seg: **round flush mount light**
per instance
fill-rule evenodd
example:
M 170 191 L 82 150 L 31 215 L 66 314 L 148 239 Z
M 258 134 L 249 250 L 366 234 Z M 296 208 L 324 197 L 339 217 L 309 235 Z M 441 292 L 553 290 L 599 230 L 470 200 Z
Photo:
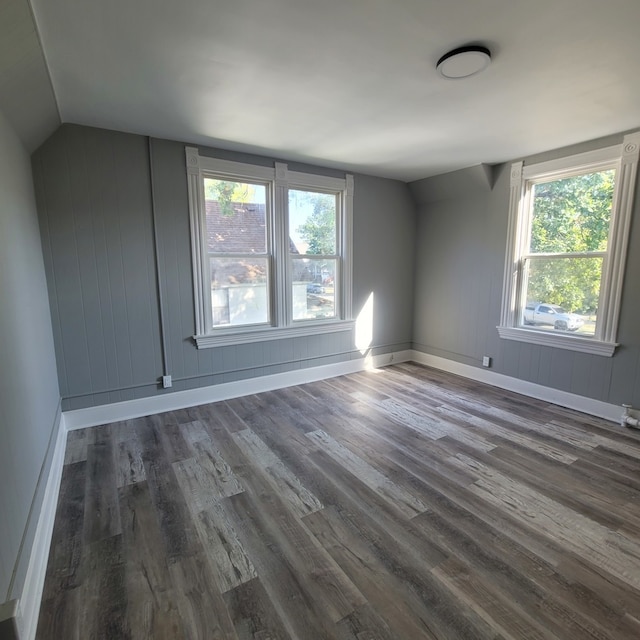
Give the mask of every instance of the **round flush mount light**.
M 491 63 L 491 54 L 488 48 L 481 46 L 471 45 L 457 48 L 443 55 L 438 61 L 436 67 L 437 71 L 445 78 L 454 79 L 466 78 L 483 70 Z

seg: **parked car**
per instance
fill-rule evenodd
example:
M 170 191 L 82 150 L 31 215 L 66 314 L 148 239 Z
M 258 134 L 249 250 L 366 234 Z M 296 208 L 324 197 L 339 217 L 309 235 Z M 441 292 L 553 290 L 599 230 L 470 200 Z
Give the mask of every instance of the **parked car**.
M 307 285 L 307 293 L 317 294 L 321 294 L 325 292 L 324 288 L 322 285 L 315 283 L 310 283 L 308 284 Z
M 577 331 L 584 323 L 583 318 L 573 313 L 569 313 L 563 308 L 557 305 L 542 303 L 538 304 L 534 303 L 528 303 L 524 310 L 523 317 L 524 324 L 529 325 L 553 326 L 557 330 L 562 330 Z

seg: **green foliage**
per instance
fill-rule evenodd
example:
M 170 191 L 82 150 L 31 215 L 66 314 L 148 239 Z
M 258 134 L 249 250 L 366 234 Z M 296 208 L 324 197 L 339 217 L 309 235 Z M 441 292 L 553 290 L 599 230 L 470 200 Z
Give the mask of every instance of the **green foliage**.
M 213 179 L 205 179 L 205 199 L 218 201 L 222 216 L 232 216 L 236 213 L 235 204 L 242 203 L 248 202 L 251 196 L 249 184 Z
M 597 251 L 606 250 L 614 185 L 614 170 L 602 171 L 535 185 L 533 204 L 533 215 L 531 239 L 531 253 Z
M 311 211 L 304 223 L 297 228 L 297 232 L 308 244 L 307 254 L 316 255 L 334 255 L 336 248 L 336 206 L 335 196 L 328 194 L 302 192 L 302 196 L 307 205 L 311 205 Z
M 531 254 L 577 252 L 586 253 L 606 250 L 611 216 L 615 174 L 614 169 L 546 182 L 535 185 L 533 196 L 533 210 L 530 249 Z M 531 261 L 527 299 L 561 305 L 569 310 L 585 313 L 594 313 L 597 308 L 602 266 L 602 258 L 594 257 L 539 259 Z
M 529 275 L 528 299 L 560 305 L 569 311 L 587 314 L 594 314 L 597 308 L 600 286 L 602 263 L 601 257 L 575 259 L 548 259 L 532 260 Z

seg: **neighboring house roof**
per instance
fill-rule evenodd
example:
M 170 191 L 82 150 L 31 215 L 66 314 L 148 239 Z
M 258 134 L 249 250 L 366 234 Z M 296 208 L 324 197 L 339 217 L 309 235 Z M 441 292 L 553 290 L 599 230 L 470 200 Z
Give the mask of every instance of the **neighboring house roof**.
M 207 246 L 210 253 L 254 253 L 258 255 L 266 253 L 266 205 L 256 203 L 231 203 L 233 214 L 224 214 L 218 201 L 206 199 L 205 204 L 207 236 Z M 223 287 L 229 285 L 263 281 L 266 277 L 266 268 L 258 257 L 254 262 L 251 258 L 237 258 L 232 260 L 226 259 L 212 264 L 212 280 L 219 286 Z M 300 253 L 290 239 L 290 252 L 296 254 Z
M 217 200 L 205 200 L 208 248 L 211 252 L 236 253 L 264 253 L 266 249 L 266 210 L 264 204 L 246 203 L 231 203 L 233 214 L 224 214 Z
M 222 212 L 219 202 L 215 200 L 205 200 L 208 250 L 212 252 L 247 253 L 263 253 L 266 249 L 266 205 L 257 203 L 231 203 L 233 214 L 229 215 Z M 294 243 L 290 239 L 290 252 L 296 254 L 300 253 Z

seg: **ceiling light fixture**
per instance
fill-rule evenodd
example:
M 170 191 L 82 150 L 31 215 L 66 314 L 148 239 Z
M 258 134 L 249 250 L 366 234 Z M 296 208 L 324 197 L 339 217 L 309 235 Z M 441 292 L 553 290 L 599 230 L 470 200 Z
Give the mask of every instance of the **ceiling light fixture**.
M 473 45 L 457 48 L 447 53 L 440 58 L 437 63 L 436 68 L 440 75 L 446 78 L 453 79 L 465 78 L 475 74 L 485 69 L 491 63 L 491 53 L 489 49 L 483 46 Z

